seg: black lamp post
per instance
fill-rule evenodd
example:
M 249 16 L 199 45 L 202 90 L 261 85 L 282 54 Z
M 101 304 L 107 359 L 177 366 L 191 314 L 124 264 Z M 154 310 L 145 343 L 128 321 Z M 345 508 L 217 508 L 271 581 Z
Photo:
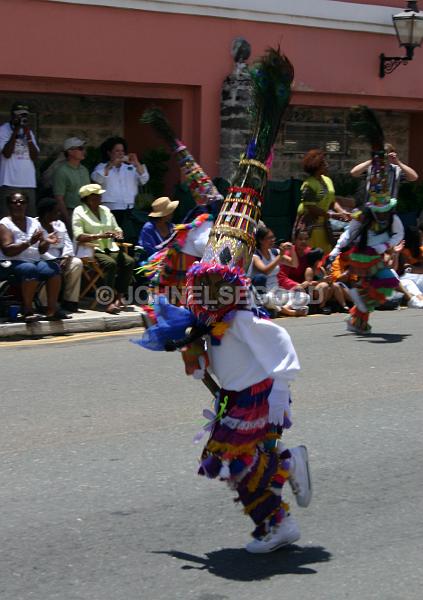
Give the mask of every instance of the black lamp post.
M 407 64 L 413 57 L 415 47 L 420 47 L 423 39 L 423 13 L 418 11 L 417 0 L 409 0 L 406 7 L 403 12 L 393 15 L 393 22 L 399 42 L 399 45 L 405 47 L 406 51 L 406 55 L 402 57 L 388 57 L 383 54 L 380 55 L 380 68 L 379 75 L 382 79 L 386 74 L 392 73 L 400 64 Z

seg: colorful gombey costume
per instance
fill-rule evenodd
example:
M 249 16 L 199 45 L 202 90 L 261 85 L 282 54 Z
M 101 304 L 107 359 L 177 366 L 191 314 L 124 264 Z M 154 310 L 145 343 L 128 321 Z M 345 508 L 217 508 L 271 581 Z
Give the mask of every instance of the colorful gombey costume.
M 176 304 L 185 303 L 185 296 L 184 292 L 186 273 L 193 263 L 202 257 L 214 219 L 223 198 L 208 176 L 194 159 L 184 144 L 178 139 L 164 115 L 158 108 L 145 110 L 141 118 L 141 122 L 150 125 L 168 144 L 178 160 L 182 177 L 188 186 L 196 205 L 186 216 L 183 223 L 176 225 L 170 238 L 163 243 L 161 248 L 146 262 L 137 271 L 151 279 L 152 285 L 162 293 L 166 293 L 171 302 Z
M 391 198 L 388 189 L 386 173 L 386 158 L 383 132 L 373 112 L 366 107 L 359 107 L 352 112 L 351 119 L 352 129 L 369 140 L 372 147 L 372 159 L 369 189 L 369 199 L 364 210 L 356 212 L 349 226 L 339 239 L 335 247 L 329 255 L 329 262 L 333 261 L 342 251 L 347 258 L 350 269 L 358 278 L 356 286 L 350 291 L 354 304 L 347 322 L 347 329 L 355 333 L 366 334 L 372 332 L 368 322 L 370 313 L 379 305 L 384 303 L 392 294 L 400 282 L 395 272 L 385 266 L 383 254 L 398 244 L 403 239 L 404 231 L 401 221 L 394 211 L 397 202 L 396 198 Z
M 272 158 L 272 150 L 284 110 L 289 102 L 293 68 L 289 60 L 278 51 L 270 50 L 251 70 L 253 89 L 253 126 L 246 152 L 241 158 L 231 186 L 211 232 L 202 260 L 190 269 L 187 276 L 187 305 L 198 321 L 210 329 L 204 346 L 204 337 L 189 345 L 184 355 L 192 353 L 198 358 L 205 349 L 209 371 L 219 382 L 220 390 L 216 398 L 214 414 L 206 411 L 209 421 L 205 429 L 212 432 L 201 456 L 199 474 L 226 481 L 238 494 L 237 499 L 254 522 L 253 540 L 245 548 L 252 553 L 269 552 L 299 539 L 299 528 L 289 513 L 289 507 L 282 498 L 282 486 L 288 478 L 298 493 L 297 502 L 304 507 L 310 502 L 311 492 L 306 449 L 301 447 L 289 451 L 278 442 L 283 430 L 291 426 L 291 405 L 289 385 L 299 370 L 299 363 L 289 335 L 285 330 L 261 315 L 250 303 L 249 281 L 245 274 L 251 261 L 264 192 Z M 189 357 L 187 372 L 193 372 L 192 361 Z M 301 486 L 296 485 L 300 470 L 302 474 Z M 201 371 L 201 363 L 198 359 L 197 371 Z
M 305 507 L 311 501 L 311 486 L 306 449 L 303 445 L 289 450 L 280 443 L 281 432 L 291 426 L 291 402 L 289 385 L 299 370 L 298 359 L 290 337 L 286 331 L 262 315 L 251 303 L 250 282 L 246 275 L 255 247 L 255 236 L 260 216 L 263 194 L 271 164 L 272 150 L 284 110 L 289 102 L 293 68 L 288 59 L 277 50 L 269 49 L 265 55 L 251 70 L 253 91 L 252 130 L 246 152 L 241 158 L 230 189 L 212 229 L 202 260 L 191 267 L 187 275 L 187 308 L 171 306 L 162 298 L 156 298 L 157 323 L 147 330 L 139 344 L 153 350 L 182 348 L 186 373 L 202 379 L 215 396 L 214 411 L 204 410 L 207 423 L 196 437 L 197 442 L 208 431 L 210 436 L 201 456 L 199 471 L 201 475 L 226 481 L 238 494 L 237 499 L 254 522 L 253 540 L 245 547 L 250 553 L 270 552 L 299 538 L 299 529 L 282 497 L 284 481 L 289 480 L 298 504 Z M 191 326 L 190 335 L 181 338 L 182 331 Z

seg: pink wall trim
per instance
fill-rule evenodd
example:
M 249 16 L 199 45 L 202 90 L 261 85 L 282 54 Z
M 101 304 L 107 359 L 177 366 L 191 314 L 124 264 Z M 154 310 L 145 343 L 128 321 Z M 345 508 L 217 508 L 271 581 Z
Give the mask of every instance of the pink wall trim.
M 14 27 L 4 27 L 0 39 L 0 89 L 13 90 L 140 97 L 161 93 L 162 97 L 175 98 L 186 90 L 195 90 L 194 112 L 196 125 L 193 144 L 204 167 L 213 175 L 217 174 L 220 137 L 220 93 L 222 82 L 233 68 L 230 52 L 231 41 L 240 34 L 251 42 L 254 56 L 260 55 L 269 44 L 283 43 L 283 49 L 294 63 L 296 72 L 294 102 L 330 106 L 345 106 L 364 102 L 378 108 L 423 111 L 423 79 L 420 75 L 423 64 L 423 49 L 416 49 L 414 61 L 382 80 L 378 76 L 378 59 L 380 52 L 396 55 L 399 51 L 395 36 L 324 29 L 291 26 L 185 15 L 176 15 L 100 7 L 46 2 L 42 0 L 1 0 L 0 5 L 0 23 L 18 23 L 25 34 L 22 44 L 17 47 Z M 183 123 L 192 123 L 191 117 L 186 116 Z
M 406 0 L 338 0 L 346 3 L 353 3 L 362 4 L 377 5 L 393 7 L 404 8 L 406 5 Z

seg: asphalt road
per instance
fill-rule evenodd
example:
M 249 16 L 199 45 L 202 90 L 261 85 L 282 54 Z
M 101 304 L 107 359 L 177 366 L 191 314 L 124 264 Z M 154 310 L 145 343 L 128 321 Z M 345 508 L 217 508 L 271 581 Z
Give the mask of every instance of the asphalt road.
M 295 545 L 266 556 L 248 555 L 242 548 L 249 539 L 250 523 L 231 499 L 232 494 L 222 483 L 198 477 L 195 472 L 200 449 L 191 442 L 201 423 L 201 410 L 210 400 L 206 388 L 184 376 L 180 356 L 149 352 L 129 343 L 129 335 L 45 344 L 1 345 L 0 358 L 2 387 L 0 453 L 0 599 L 5 600 L 262 600 L 277 598 L 285 600 L 422 600 L 423 493 L 422 462 L 423 386 L 422 361 L 423 313 L 417 310 L 375 313 L 373 320 L 374 334 L 366 339 L 345 333 L 341 316 L 283 320 L 293 339 L 304 369 L 294 387 L 294 425 L 285 439 L 290 446 L 306 442 L 311 456 L 315 498 L 308 509 L 293 508 L 302 530 L 302 539 Z

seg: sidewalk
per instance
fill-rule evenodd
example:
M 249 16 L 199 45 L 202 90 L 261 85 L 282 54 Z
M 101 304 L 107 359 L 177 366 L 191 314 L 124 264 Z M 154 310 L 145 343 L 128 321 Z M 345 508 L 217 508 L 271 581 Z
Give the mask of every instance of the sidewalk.
M 137 306 L 129 306 L 119 314 L 115 315 L 111 315 L 99 310 L 91 310 L 83 308 L 77 313 L 73 313 L 72 318 L 61 321 L 38 321 L 31 324 L 27 324 L 20 322 L 6 322 L 4 319 L 0 320 L 0 339 L 14 337 L 41 337 L 55 335 L 60 335 L 84 332 L 96 332 L 113 331 L 143 326 L 144 324 L 143 312 L 141 308 Z

